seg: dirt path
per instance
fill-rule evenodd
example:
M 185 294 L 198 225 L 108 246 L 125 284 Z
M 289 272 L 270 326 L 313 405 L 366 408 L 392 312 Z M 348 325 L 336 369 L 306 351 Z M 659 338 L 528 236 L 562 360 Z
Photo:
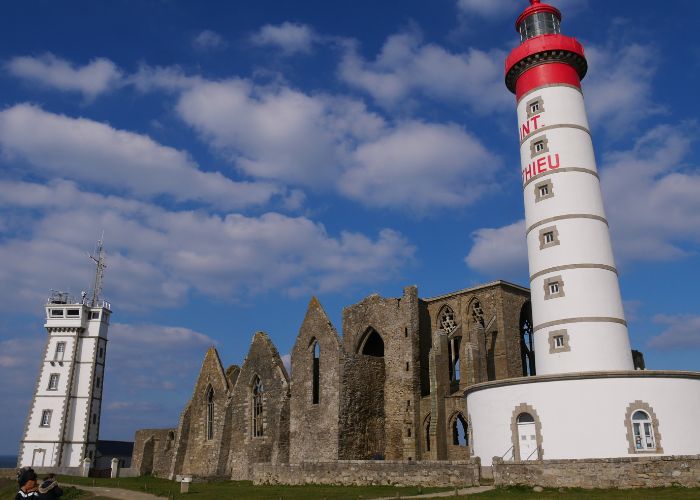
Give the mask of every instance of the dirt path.
M 160 497 L 150 494 L 131 490 L 109 487 L 96 487 L 63 483 L 67 486 L 72 486 L 77 488 L 103 497 L 121 500 L 161 500 L 165 497 Z
M 481 486 L 477 487 L 470 487 L 457 490 L 457 496 L 454 490 L 450 491 L 431 493 L 419 495 L 401 497 L 406 499 L 431 498 L 462 496 L 475 494 L 493 490 L 495 486 Z M 373 500 L 396 500 L 396 496 L 391 497 L 386 497 Z

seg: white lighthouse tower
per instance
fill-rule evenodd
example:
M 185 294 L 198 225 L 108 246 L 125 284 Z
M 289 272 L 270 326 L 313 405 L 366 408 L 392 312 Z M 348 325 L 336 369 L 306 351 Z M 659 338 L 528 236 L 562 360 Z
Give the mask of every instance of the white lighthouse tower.
M 45 307 L 46 317 L 45 326 L 48 336 L 33 400 L 27 419 L 23 439 L 20 444 L 18 466 L 49 467 L 53 468 L 80 467 L 86 458 L 94 460 L 99 432 L 108 329 L 111 310 L 110 304 L 100 298 L 105 261 L 103 246 L 101 239 L 97 246 L 96 255 L 90 255 L 96 266 L 93 294 L 89 298 L 85 292 L 78 301 L 65 292 L 53 292 Z
M 494 460 L 518 461 L 700 454 L 700 434 L 695 431 L 700 410 L 700 373 L 658 370 L 634 370 L 627 325 L 624 315 L 613 255 L 581 85 L 588 68 L 583 47 L 576 39 L 560 34 L 561 11 L 538 0 L 532 0 L 515 22 L 522 42 L 506 58 L 505 85 L 516 97 L 519 140 L 531 290 L 531 301 L 536 375 L 473 385 L 465 391 L 473 438 L 473 453 L 487 466 Z

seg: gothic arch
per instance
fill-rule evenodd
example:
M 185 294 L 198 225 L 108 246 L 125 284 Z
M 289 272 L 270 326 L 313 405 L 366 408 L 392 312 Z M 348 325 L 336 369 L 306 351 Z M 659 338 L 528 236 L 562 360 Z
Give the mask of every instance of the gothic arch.
M 451 334 L 457 330 L 459 325 L 458 324 L 457 317 L 454 310 L 450 305 L 446 303 L 440 309 L 437 316 L 436 321 L 436 329 L 441 330 L 448 334 Z
M 384 358 L 384 340 L 377 330 L 370 326 L 369 326 L 362 335 L 359 342 L 357 352 L 361 354 L 376 357 Z
M 448 421 L 449 425 L 451 444 L 455 446 L 461 446 L 470 447 L 470 440 L 468 420 L 461 411 L 457 410 L 451 416 Z M 460 443 L 460 437 L 459 428 L 461 425 L 461 433 L 463 437 L 464 443 Z
M 532 376 L 536 375 L 536 369 L 534 343 L 534 332 L 531 305 L 531 301 L 526 301 L 521 308 L 519 323 L 519 334 L 521 354 L 522 370 L 523 376 Z

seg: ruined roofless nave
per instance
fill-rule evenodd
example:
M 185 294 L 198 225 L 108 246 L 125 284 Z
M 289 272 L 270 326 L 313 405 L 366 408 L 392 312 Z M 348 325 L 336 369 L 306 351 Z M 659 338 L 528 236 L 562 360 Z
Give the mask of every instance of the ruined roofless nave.
M 203 477 L 249 478 L 249 465 L 256 463 L 275 464 L 345 460 L 463 460 L 470 457 L 470 433 L 464 390 L 475 383 L 534 374 L 529 289 L 499 281 L 429 299 L 419 299 L 417 287 L 406 287 L 400 298 L 383 298 L 376 294 L 343 309 L 341 337 L 317 299 L 312 297 L 291 354 L 291 377 L 288 373 L 271 338 L 263 332 L 255 333 L 242 367 L 232 365 L 225 369 L 215 348 L 207 351 L 189 403 L 183 408 L 177 428 L 137 431 L 132 466 L 143 472 L 170 478 L 182 474 Z

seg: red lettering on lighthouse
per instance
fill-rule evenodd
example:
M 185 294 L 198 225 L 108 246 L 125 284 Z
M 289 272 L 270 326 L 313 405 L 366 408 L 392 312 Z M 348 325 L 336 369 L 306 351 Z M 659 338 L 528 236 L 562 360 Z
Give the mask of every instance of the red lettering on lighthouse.
M 519 129 L 520 137 L 521 141 L 529 134 L 534 132 L 542 126 L 542 124 L 538 122 L 542 114 L 538 114 L 530 118 L 520 125 L 520 131 Z
M 552 156 L 548 154 L 548 159 L 549 169 L 555 169 L 559 168 L 560 164 L 559 158 L 559 154 L 558 153 L 554 155 L 555 161 L 556 159 L 556 165 L 552 160 Z
M 550 154 L 545 157 L 544 156 L 537 159 L 528 164 L 527 167 L 522 169 L 522 175 L 523 185 L 525 185 L 529 180 L 538 175 L 546 173 L 549 170 L 554 170 L 560 167 L 560 158 L 558 153 Z

